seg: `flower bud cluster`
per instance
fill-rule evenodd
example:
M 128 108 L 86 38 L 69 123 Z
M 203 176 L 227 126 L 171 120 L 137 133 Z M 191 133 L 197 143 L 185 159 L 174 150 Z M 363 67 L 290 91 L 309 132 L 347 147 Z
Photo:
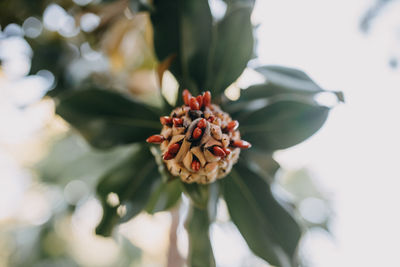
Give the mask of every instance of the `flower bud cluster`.
M 179 176 L 183 182 L 205 184 L 213 182 L 217 179 L 223 178 L 231 171 L 232 167 L 237 161 L 240 153 L 240 149 L 245 149 L 251 147 L 249 143 L 241 139 L 238 129 L 239 123 L 231 118 L 228 114 L 220 109 L 220 107 L 211 103 L 211 95 L 208 91 L 196 97 L 192 96 L 188 90 L 184 90 L 183 95 L 184 105 L 173 110 L 169 116 L 160 117 L 160 121 L 163 126 L 160 134 L 151 136 L 147 140 L 148 143 L 160 144 L 160 147 L 163 154 L 163 159 L 170 173 L 175 176 Z

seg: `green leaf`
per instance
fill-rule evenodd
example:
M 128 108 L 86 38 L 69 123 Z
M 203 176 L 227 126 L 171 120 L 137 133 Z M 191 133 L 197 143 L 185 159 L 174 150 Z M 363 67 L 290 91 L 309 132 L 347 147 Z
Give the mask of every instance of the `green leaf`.
M 159 116 L 154 109 L 144 104 L 135 101 L 115 92 L 97 89 L 91 89 L 74 91 L 63 96 L 57 106 L 56 112 L 80 132 L 89 143 L 95 147 L 104 149 L 118 145 L 136 142 L 144 142 L 147 137 L 159 131 L 161 127 L 159 123 Z
M 251 107 L 256 109 L 248 113 L 243 112 L 243 116 L 239 120 L 241 124 L 240 128 L 243 138 L 253 144 L 256 148 L 264 150 L 268 152 L 293 146 L 303 141 L 312 135 L 322 127 L 328 116 L 329 108 L 321 106 L 309 101 L 285 100 L 268 103 L 260 108 L 254 105 Z
M 129 0 L 129 7 L 131 11 L 136 12 L 147 11 L 151 11 L 152 9 L 152 5 L 146 0 Z
M 191 205 L 190 209 L 185 226 L 188 232 L 189 240 L 189 246 L 188 265 L 192 267 L 205 267 L 203 266 L 211 267 L 216 266 L 215 261 L 213 254 L 212 248 L 209 237 L 209 226 L 210 222 L 208 214 L 207 209 L 201 209 L 193 205 Z
M 182 192 L 181 183 L 180 179 L 175 179 L 175 180 L 167 182 L 160 180 L 154 185 L 154 189 L 151 191 L 153 192 L 150 199 L 145 208 L 148 213 L 153 214 L 157 212 L 162 211 L 168 210 L 177 204 L 181 197 Z
M 252 9 L 253 9 L 255 2 L 255 0 L 224 0 L 225 3 L 226 1 L 227 7 L 227 12 L 229 12 L 234 9 L 238 7 L 248 7 Z
M 156 53 L 159 60 L 162 61 L 171 56 L 175 55 L 176 57 L 173 61 L 170 69 L 179 82 L 181 88 L 189 88 L 193 94 L 197 94 L 202 87 L 205 80 L 208 54 L 211 41 L 212 19 L 211 12 L 207 0 L 153 0 L 154 11 L 151 15 L 154 31 L 154 44 Z
M 134 145 L 119 147 L 115 149 L 105 151 L 93 150 L 80 136 L 69 133 L 56 141 L 55 141 L 46 157 L 38 163 L 35 169 L 37 170 L 41 180 L 48 183 L 54 183 L 65 186 L 69 182 L 74 179 L 84 180 L 92 189 L 92 185 L 96 184 L 99 178 L 106 172 L 127 158 L 137 149 L 137 144 Z
M 267 80 L 266 83 L 254 85 L 242 91 L 240 99 L 242 101 L 256 100 L 257 99 L 270 97 L 285 94 L 290 94 L 307 95 L 311 97 L 318 93 L 325 92 L 327 91 L 323 89 L 310 78 L 307 74 L 300 70 L 281 66 L 263 66 L 255 69 L 265 76 Z M 340 92 L 332 92 L 337 96 L 338 100 L 343 102 L 343 94 Z
M 242 111 L 258 103 L 262 100 L 264 101 L 270 98 L 287 98 L 311 101 L 316 94 L 326 92 L 334 94 L 339 102 L 344 102 L 344 97 L 342 92 L 334 91 L 327 91 L 323 89 L 318 85 L 306 74 L 302 71 L 296 69 L 279 66 L 263 66 L 255 69 L 266 77 L 266 82 L 264 83 L 253 85 L 241 91 L 240 97 L 238 101 L 232 101 L 225 104 L 227 110 L 233 116 L 244 113 Z
M 121 163 L 105 175 L 101 179 L 97 187 L 97 193 L 101 201 L 103 208 L 103 216 L 101 221 L 96 229 L 96 233 L 105 236 L 111 235 L 113 229 L 116 224 L 127 221 L 144 209 L 149 200 L 151 192 L 155 182 L 160 179 L 154 160 L 147 146 L 142 146 L 126 160 Z M 121 217 L 117 214 L 118 205 L 112 206 L 107 200 L 110 193 L 114 193 L 118 195 L 120 204 L 126 206 L 126 214 Z
M 254 39 L 253 38 L 252 27 L 250 19 L 252 8 L 247 6 L 231 9 L 225 16 L 214 28 L 212 44 L 208 65 L 208 72 L 207 76 L 206 89 L 217 95 L 221 93 L 240 76 L 252 56 Z
M 264 75 L 267 79 L 268 83 L 275 85 L 283 90 L 296 91 L 307 93 L 313 93 L 325 91 L 321 87 L 316 84 L 307 74 L 302 71 L 297 69 L 280 66 L 273 66 L 263 66 L 255 69 L 260 73 Z
M 296 258 L 298 243 L 301 236 L 301 230 L 298 224 L 286 209 L 281 206 L 275 198 L 272 193 L 268 183 L 259 175 L 255 172 L 251 170 L 244 164 L 239 162 L 232 171 L 230 175 L 220 181 L 222 187 L 222 191 L 232 220 L 238 228 L 252 251 L 257 255 L 273 265 L 285 267 L 288 266 L 296 266 Z
M 269 184 L 274 180 L 275 175 L 277 171 L 280 167 L 279 163 L 274 160 L 271 153 L 270 153 L 252 148 L 253 149 L 243 150 L 240 155 L 242 161 L 245 161 L 248 167 L 252 170 L 259 173 Z

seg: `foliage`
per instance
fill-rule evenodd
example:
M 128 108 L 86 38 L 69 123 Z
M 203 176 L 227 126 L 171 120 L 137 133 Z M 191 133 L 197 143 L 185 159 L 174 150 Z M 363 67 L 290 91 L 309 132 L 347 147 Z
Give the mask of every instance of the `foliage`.
M 165 105 L 149 105 L 122 89 L 116 90 L 112 74 L 106 82 L 94 74 L 79 80 L 68 79 L 71 48 L 66 42 L 82 44 L 82 40 L 98 43 L 107 31 L 107 24 L 101 25 L 92 33 L 82 33 L 68 41 L 56 36 L 43 35 L 29 41 L 34 51 L 31 73 L 46 68 L 52 71 L 58 83 L 48 94 L 57 101 L 56 112 L 87 140 L 93 147 L 94 151 L 73 155 L 65 160 L 82 168 L 87 167 L 87 172 L 95 172 L 96 192 L 103 206 L 103 217 L 95 232 L 99 235 L 110 236 L 115 226 L 132 218 L 142 211 L 153 213 L 170 209 L 178 204 L 183 192 L 192 200 L 186 226 L 189 236 L 190 249 L 188 262 L 190 266 L 215 266 L 209 235 L 209 226 L 214 220 L 218 200 L 222 198 L 226 201 L 230 216 L 251 249 L 256 255 L 276 266 L 296 266 L 298 245 L 303 229 L 292 208 L 277 197 L 271 189 L 279 164 L 271 158 L 274 151 L 294 146 L 308 138 L 321 128 L 328 116 L 330 108 L 319 104 L 315 99 L 316 95 L 325 91 L 301 71 L 281 66 L 258 66 L 255 70 L 266 78 L 266 82 L 241 89 L 241 97 L 236 101 L 230 101 L 224 95 L 224 90 L 237 80 L 254 56 L 254 42 L 253 27 L 249 18 L 255 1 L 247 0 L 236 1 L 226 0 L 227 9 L 224 16 L 218 21 L 213 17 L 207 0 L 155 0 L 151 2 L 133 1 L 104 1 L 98 7 L 94 4 L 73 9 L 68 0 L 65 6 L 74 15 L 90 12 L 100 12 L 111 5 L 124 4 L 112 19 L 120 15 L 129 4 L 132 12 L 144 12 L 149 15 L 154 33 L 152 43 L 158 63 L 150 64 L 153 70 L 160 66 L 166 67 L 173 74 L 179 85 L 178 97 L 184 88 L 189 88 L 195 94 L 209 89 L 224 108 L 240 121 L 242 137 L 252 143 L 254 148 L 242 154 L 240 160 L 228 177 L 213 185 L 182 184 L 179 179 L 166 173 L 158 152 L 143 143 L 146 137 L 159 131 L 159 119 L 169 107 L 160 98 L 166 97 L 159 93 L 154 94 L 153 99 Z M 1 23 L 22 22 L 28 15 L 22 13 L 23 18 L 2 17 Z M 43 1 L 29 15 L 41 15 L 48 2 Z M 110 203 L 110 196 L 113 192 L 118 195 L 118 203 Z M 49 176 L 63 178 L 56 167 Z M 337 92 L 332 92 L 340 102 L 344 97 Z

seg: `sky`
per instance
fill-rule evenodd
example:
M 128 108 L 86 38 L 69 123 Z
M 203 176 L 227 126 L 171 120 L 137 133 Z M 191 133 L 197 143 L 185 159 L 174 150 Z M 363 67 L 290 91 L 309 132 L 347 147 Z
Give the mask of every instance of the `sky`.
M 320 185 L 331 199 L 334 211 L 331 237 L 320 231 L 316 231 L 306 239 L 306 250 L 315 266 L 400 266 L 400 260 L 397 254 L 398 243 L 400 238 L 400 216 L 398 206 L 400 195 L 398 191 L 400 184 L 399 156 L 400 146 L 400 129 L 398 116 L 400 112 L 400 69 L 390 69 L 388 63 L 390 57 L 400 52 L 400 5 L 398 1 L 386 9 L 380 18 L 373 22 L 370 34 L 361 33 L 359 27 L 360 18 L 373 1 L 357 1 L 339 0 L 335 1 L 307 0 L 297 1 L 282 0 L 278 1 L 258 1 L 253 16 L 253 21 L 260 24 L 258 31 L 260 63 L 286 65 L 303 69 L 319 84 L 325 89 L 344 91 L 346 102 L 333 109 L 325 126 L 315 135 L 307 141 L 295 147 L 277 153 L 276 157 L 285 169 L 306 167 L 312 170 L 314 180 Z

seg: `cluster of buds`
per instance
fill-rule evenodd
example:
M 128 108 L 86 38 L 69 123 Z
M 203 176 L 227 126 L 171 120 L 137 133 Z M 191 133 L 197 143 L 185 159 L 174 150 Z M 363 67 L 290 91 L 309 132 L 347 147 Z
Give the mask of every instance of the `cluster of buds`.
M 191 95 L 188 90 L 184 90 L 183 95 L 184 105 L 173 110 L 169 116 L 160 117 L 160 121 L 163 126 L 160 135 L 154 135 L 145 140 L 149 143 L 159 144 L 163 155 L 163 159 L 170 173 L 175 176 L 180 176 L 183 182 L 191 183 L 196 182 L 201 184 L 205 184 L 213 182 L 217 179 L 225 177 L 229 173 L 239 157 L 240 149 L 245 149 L 251 147 L 249 143 L 241 139 L 238 129 L 239 123 L 231 118 L 228 114 L 222 111 L 220 107 L 211 103 L 211 95 L 209 91 L 195 97 Z

